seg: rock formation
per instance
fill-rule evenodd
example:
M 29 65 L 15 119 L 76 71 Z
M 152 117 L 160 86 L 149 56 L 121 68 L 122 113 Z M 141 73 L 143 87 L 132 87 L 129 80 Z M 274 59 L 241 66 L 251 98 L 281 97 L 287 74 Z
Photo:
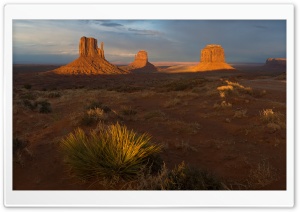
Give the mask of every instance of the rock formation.
M 145 73 L 156 72 L 157 70 L 157 68 L 152 64 L 148 61 L 148 55 L 146 51 L 142 50 L 140 50 L 135 56 L 135 60 L 126 67 L 125 68 L 125 69 L 131 71 L 129 72 L 140 73 Z
M 265 65 L 269 67 L 275 67 L 273 68 L 280 67 L 286 67 L 286 58 L 268 58 L 266 61 Z
M 235 69 L 225 62 L 225 55 L 224 50 L 221 45 L 211 44 L 209 44 L 203 49 L 201 51 L 200 63 L 192 68 L 195 71 L 201 71 L 220 70 L 231 70 Z
M 87 75 L 106 74 L 123 74 L 128 72 L 120 69 L 116 66 L 110 63 L 105 59 L 104 52 L 104 45 L 102 41 L 99 49 L 97 43 L 97 40 L 94 38 L 81 37 L 79 44 L 79 58 L 68 64 L 52 71 L 57 74 L 64 74 L 68 75 L 73 74 L 83 74 Z

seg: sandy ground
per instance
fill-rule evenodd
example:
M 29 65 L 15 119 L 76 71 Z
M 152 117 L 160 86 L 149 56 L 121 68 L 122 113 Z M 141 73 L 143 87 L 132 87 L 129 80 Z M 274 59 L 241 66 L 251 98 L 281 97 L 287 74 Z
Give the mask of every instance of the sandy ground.
M 136 114 L 106 120 L 106 124 L 118 122 L 139 133 L 147 132 L 152 136 L 152 140 L 164 146 L 161 156 L 168 168 L 172 168 L 183 161 L 196 167 L 207 169 L 215 174 L 231 189 L 286 190 L 286 83 L 284 70 L 267 70 L 263 67 L 244 67 L 235 71 L 224 71 L 193 73 L 163 73 L 102 76 L 73 76 L 45 75 L 42 71 L 53 70 L 56 66 L 14 66 L 13 85 L 13 137 L 28 141 L 24 147 L 15 150 L 13 161 L 13 190 L 69 190 L 108 189 L 103 185 L 95 185 L 88 182 L 82 182 L 70 176 L 63 162 L 63 156 L 59 149 L 59 143 L 63 137 L 74 131 L 78 126 L 88 131 L 96 127 L 97 123 L 84 127 L 80 122 L 81 117 L 86 111 L 86 107 L 93 102 L 101 102 L 120 114 L 126 109 L 130 108 Z M 46 100 L 51 104 L 52 113 L 40 113 L 36 110 L 32 110 L 23 104 L 25 99 L 32 102 Z M 269 108 L 277 115 L 278 119 L 275 125 L 263 119 L 262 112 Z M 235 83 L 231 92 L 224 91 L 220 87 L 230 85 L 227 83 Z

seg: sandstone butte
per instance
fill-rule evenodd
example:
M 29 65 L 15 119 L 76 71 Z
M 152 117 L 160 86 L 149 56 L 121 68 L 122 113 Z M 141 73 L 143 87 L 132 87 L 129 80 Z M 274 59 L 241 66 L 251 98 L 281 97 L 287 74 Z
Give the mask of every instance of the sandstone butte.
M 286 58 L 268 58 L 266 61 L 265 65 L 269 67 L 286 67 Z
M 148 55 L 146 51 L 144 50 L 140 50 L 135 56 L 135 58 L 133 62 L 128 65 L 128 66 L 123 69 L 128 70 L 133 73 L 147 73 L 156 72 L 157 70 L 157 68 L 152 64 L 148 61 Z
M 192 68 L 193 71 L 202 71 L 221 70 L 234 70 L 234 68 L 225 62 L 225 55 L 224 50 L 221 45 L 214 44 L 210 44 L 201 50 L 200 63 Z
M 129 72 L 127 72 L 118 68 L 118 67 L 110 63 L 105 59 L 104 52 L 104 44 L 102 41 L 100 48 L 98 48 L 97 39 L 93 38 L 81 37 L 79 44 L 79 57 L 72 62 L 64 66 L 62 66 L 52 71 L 57 74 L 72 75 L 86 75 L 109 74 L 125 74 Z

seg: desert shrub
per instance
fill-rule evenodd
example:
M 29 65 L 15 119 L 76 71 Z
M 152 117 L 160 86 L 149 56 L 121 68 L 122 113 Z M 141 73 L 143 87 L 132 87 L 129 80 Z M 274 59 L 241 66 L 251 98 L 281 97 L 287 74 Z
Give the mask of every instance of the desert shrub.
M 191 152 L 189 151 L 198 152 L 198 149 L 195 147 L 189 144 L 190 143 L 182 140 L 181 142 L 177 142 L 175 143 L 175 147 L 178 149 L 180 149 L 186 152 Z
M 37 103 L 26 99 L 23 100 L 23 105 L 27 108 L 31 110 L 35 110 L 37 107 Z
M 76 176 L 84 180 L 95 179 L 100 181 L 101 178 L 108 179 L 130 179 L 136 177 L 137 175 L 145 166 L 150 165 L 151 157 L 160 152 L 161 147 L 150 142 L 151 137 L 146 134 L 139 135 L 133 131 L 128 130 L 125 126 L 122 126 L 118 124 L 100 128 L 98 131 L 92 131 L 90 135 L 87 135 L 83 130 L 79 128 L 62 140 L 61 144 L 61 148 L 65 156 L 65 162 Z
M 175 80 L 171 82 L 164 83 L 164 84 L 158 87 L 157 86 L 157 91 L 161 92 L 178 91 L 185 91 L 191 89 L 193 89 L 198 86 L 203 86 L 204 83 L 208 82 L 208 80 L 204 78 L 197 78 L 193 79 L 181 79 Z
M 171 99 L 166 101 L 163 105 L 163 106 L 167 108 L 172 107 L 173 107 L 182 103 L 182 100 L 176 97 L 176 98 Z
M 264 96 L 268 93 L 267 92 L 266 90 L 260 90 L 257 89 L 253 90 L 251 95 L 256 98 L 259 98 Z
M 104 113 L 108 113 L 111 112 L 111 108 L 99 101 L 94 101 L 92 102 L 85 108 L 89 110 L 90 109 L 95 109 L 99 108 L 99 109 L 103 110 Z
M 46 96 L 49 98 L 56 98 L 61 97 L 61 94 L 58 92 L 51 92 Z
M 186 166 L 184 162 L 182 162 L 170 172 L 167 179 L 164 183 L 164 186 L 166 190 L 219 190 L 223 189 L 222 183 L 211 173 L 205 170 L 202 170 L 187 166 Z
M 52 112 L 51 104 L 46 100 L 38 101 L 31 101 L 26 99 L 24 100 L 23 101 L 23 105 L 27 108 L 33 111 L 37 109 L 41 113 L 48 113 Z
M 156 175 L 141 175 L 138 180 L 136 187 L 136 189 L 143 190 L 223 190 L 225 189 L 221 181 L 215 176 L 211 173 L 205 170 L 197 169 L 186 165 L 183 161 L 182 163 L 177 166 L 172 170 L 168 170 L 164 164 L 163 169 Z
M 123 107 L 122 111 L 121 109 L 121 114 L 123 115 L 127 115 L 128 116 L 137 114 L 137 111 L 135 110 L 131 107 Z
M 20 94 L 19 98 L 20 96 L 20 99 L 34 100 L 37 99 L 37 95 L 35 93 L 31 92 L 27 92 L 27 93 Z
M 235 112 L 235 113 L 233 117 L 236 118 L 240 118 L 247 117 L 246 113 L 247 115 L 247 109 L 241 109 L 236 111 Z
M 232 104 L 228 102 L 224 101 L 223 101 L 219 104 L 215 103 L 213 107 L 213 108 L 218 109 L 222 109 L 231 108 L 232 106 Z
M 52 111 L 51 104 L 46 100 L 41 100 L 43 101 L 38 101 L 36 102 L 38 109 L 40 113 L 51 113 Z
M 265 160 L 264 160 L 257 164 L 257 166 L 251 169 L 249 174 L 247 182 L 248 182 L 248 189 L 259 189 L 272 183 L 278 179 L 278 174 L 277 174 L 275 169 L 271 166 L 269 162 Z
M 235 95 L 242 94 L 247 94 L 252 95 L 253 93 L 253 89 L 250 87 L 246 87 L 242 85 L 237 82 L 232 82 L 228 80 L 225 80 L 226 85 L 221 86 L 217 87 L 217 91 L 218 90 L 221 97 L 224 97 L 229 94 L 237 94 Z
M 261 111 L 260 110 L 260 115 L 263 122 L 270 123 L 277 123 L 281 120 L 280 119 L 281 114 L 280 113 L 276 113 L 271 109 L 265 109 Z
M 24 84 L 24 88 L 29 90 L 30 89 L 32 88 L 32 85 L 30 84 Z
M 88 126 L 100 121 L 104 121 L 108 119 L 108 114 L 104 112 L 105 111 L 99 108 L 93 108 L 95 109 L 90 109 L 85 112 L 80 121 L 80 124 Z
M 166 114 L 160 110 L 153 110 L 155 111 L 150 111 L 145 114 L 144 117 L 145 120 L 156 119 L 160 119 L 164 120 L 166 118 Z
M 120 86 L 115 86 L 107 89 L 110 91 L 115 91 L 119 92 L 130 93 L 139 91 L 143 90 L 143 88 L 138 86 L 130 85 L 118 85 Z
M 13 141 L 13 153 L 17 153 L 15 152 L 22 150 L 28 146 L 29 144 L 30 143 L 26 140 L 23 140 L 18 138 L 14 138 Z

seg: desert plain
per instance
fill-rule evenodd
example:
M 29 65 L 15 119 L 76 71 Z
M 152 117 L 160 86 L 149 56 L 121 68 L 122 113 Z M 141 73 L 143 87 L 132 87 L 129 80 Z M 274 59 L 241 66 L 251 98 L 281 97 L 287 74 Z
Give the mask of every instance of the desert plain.
M 286 68 L 281 66 L 270 66 L 263 64 L 231 64 L 234 69 L 224 70 L 184 72 L 185 65 L 169 66 L 157 66 L 155 71 L 125 74 L 67 75 L 53 73 L 60 65 L 17 65 L 13 65 L 13 190 L 107 190 L 136 189 L 153 190 L 152 185 L 139 185 L 139 177 L 127 181 L 121 180 L 113 182 L 107 180 L 82 180 L 76 177 L 65 163 L 65 156 L 60 147 L 62 140 L 76 129 L 80 128 L 87 133 L 104 125 L 108 126 L 117 123 L 139 134 L 145 133 L 152 137 L 150 141 L 162 147 L 158 155 L 165 169 L 171 172 L 183 164 L 202 170 L 218 182 L 219 187 L 208 186 L 208 189 L 237 190 L 286 190 Z M 148 176 L 152 179 L 161 173 L 159 171 Z

